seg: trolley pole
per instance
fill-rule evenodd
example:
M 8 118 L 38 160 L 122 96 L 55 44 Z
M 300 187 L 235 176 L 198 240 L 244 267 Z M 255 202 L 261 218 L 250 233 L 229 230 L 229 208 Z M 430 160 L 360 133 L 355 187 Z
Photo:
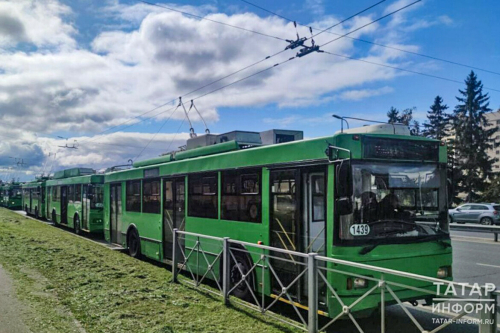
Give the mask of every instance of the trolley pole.
M 308 256 L 308 333 L 316 333 L 318 330 L 318 289 L 317 270 L 317 266 L 316 253 L 309 253 Z
M 224 304 L 227 305 L 229 304 L 229 299 L 230 277 L 230 254 L 229 237 L 224 237 L 223 242 L 223 271 L 222 269 L 223 294 Z
M 172 281 L 174 282 L 178 282 L 177 275 L 178 271 L 177 252 L 177 248 L 178 244 L 177 233 L 178 229 L 174 227 L 173 232 L 173 240 L 172 259 Z

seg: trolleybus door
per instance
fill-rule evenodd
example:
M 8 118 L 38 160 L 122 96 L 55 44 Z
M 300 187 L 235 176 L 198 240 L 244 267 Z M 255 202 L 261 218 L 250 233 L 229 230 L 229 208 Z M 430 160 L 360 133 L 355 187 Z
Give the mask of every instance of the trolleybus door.
M 121 228 L 120 230 L 121 225 L 122 203 L 122 188 L 121 184 L 111 184 L 110 189 L 110 235 L 111 243 L 121 244 Z
M 317 169 L 310 172 L 303 171 L 302 176 L 302 211 L 303 221 L 301 230 L 303 232 L 301 252 L 310 253 L 315 253 L 324 256 L 326 252 L 325 234 L 326 226 L 326 194 L 325 171 L 318 172 Z M 320 299 L 321 303 L 325 301 L 325 287 L 321 280 L 319 280 Z M 307 296 L 308 292 L 307 283 L 302 283 L 302 295 Z M 308 281 L 306 276 L 303 281 Z
M 163 188 L 164 190 L 163 233 L 163 244 L 164 258 L 171 260 L 172 259 L 173 241 L 173 229 L 176 228 L 181 231 L 185 230 L 185 180 L 184 176 L 179 178 L 171 179 L 165 179 Z M 181 240 L 180 244 L 183 244 Z
M 325 255 L 325 231 L 326 221 L 325 216 L 326 212 L 325 207 L 325 176 L 324 172 L 315 172 L 304 175 L 304 207 L 306 207 L 303 212 L 304 216 L 304 232 L 306 236 L 303 239 L 303 252 L 309 253 L 312 252 L 317 253 L 321 255 Z
M 28 209 L 30 214 L 34 213 L 32 211 L 32 203 L 33 189 L 29 189 L 28 192 L 29 190 L 29 205 Z
M 89 211 L 88 212 L 89 206 L 89 199 L 87 193 L 88 195 L 88 190 L 91 185 L 82 185 L 82 229 L 87 230 L 89 229 L 88 223 L 88 219 Z
M 61 186 L 61 203 L 60 201 L 61 209 L 61 223 L 63 224 L 67 224 L 67 215 L 68 201 L 67 190 L 67 186 Z
M 299 225 L 300 216 L 299 211 L 300 201 L 298 196 L 300 192 L 300 178 L 298 169 L 287 169 L 285 170 L 275 170 L 270 172 L 270 246 L 292 251 L 300 251 L 299 232 L 300 223 Z M 289 286 L 299 273 L 303 267 L 299 262 L 301 258 L 278 252 L 271 253 L 270 263 L 277 275 L 279 279 L 284 286 Z M 272 294 L 281 294 L 282 288 L 278 280 L 271 274 Z M 289 290 L 289 294 L 294 295 L 298 297 L 298 285 L 296 282 Z

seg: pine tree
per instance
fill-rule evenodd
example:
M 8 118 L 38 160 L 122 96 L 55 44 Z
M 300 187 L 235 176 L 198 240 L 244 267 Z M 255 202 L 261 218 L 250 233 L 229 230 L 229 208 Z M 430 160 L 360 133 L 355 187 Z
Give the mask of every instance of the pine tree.
M 485 202 L 498 202 L 498 201 L 500 197 L 500 176 L 496 176 L 495 178 L 491 180 L 491 182 L 487 184 L 487 187 L 486 187 L 484 192 L 482 193 L 481 200 Z
M 492 166 L 495 160 L 487 155 L 487 150 L 492 148 L 491 139 L 497 128 L 485 129 L 490 124 L 484 115 L 492 110 L 489 107 L 489 96 L 482 92 L 483 85 L 478 79 L 475 73 L 472 71 L 465 80 L 466 86 L 466 90 L 459 90 L 460 96 L 456 97 L 459 103 L 455 108 L 453 116 L 454 129 L 456 134 L 454 145 L 456 160 L 456 167 L 458 172 L 457 187 L 457 191 L 467 194 L 467 202 L 471 202 L 478 197 L 477 192 L 483 191 L 486 186 L 486 180 L 492 169 Z
M 398 123 L 399 121 L 399 111 L 395 108 L 391 106 L 390 110 L 387 113 L 388 119 L 388 123 Z
M 422 134 L 421 131 L 421 129 L 420 122 L 416 120 L 413 120 L 412 124 L 412 128 L 414 135 L 419 136 Z
M 388 119 L 388 123 L 401 123 L 410 126 L 410 124 L 413 118 L 413 110 L 416 108 L 408 108 L 402 111 L 402 113 L 397 109 L 393 107 L 391 107 L 389 111 L 387 113 Z
M 409 126 L 413 119 L 413 111 L 415 110 L 415 106 L 414 108 L 408 108 L 404 110 L 403 111 L 399 119 L 399 122 L 407 126 Z
M 427 113 L 428 122 L 423 124 L 424 128 L 423 135 L 427 137 L 439 140 L 449 135 L 446 126 L 447 126 L 449 122 L 449 117 L 446 113 L 448 106 L 443 103 L 443 99 L 439 96 L 436 96 L 433 104 L 430 109 Z

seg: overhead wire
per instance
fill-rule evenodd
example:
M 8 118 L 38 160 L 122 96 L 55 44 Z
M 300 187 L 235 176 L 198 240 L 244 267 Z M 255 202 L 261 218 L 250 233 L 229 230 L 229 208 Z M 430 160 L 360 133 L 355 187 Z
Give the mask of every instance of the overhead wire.
M 181 104 L 179 102 L 179 104 L 169 116 L 162 124 L 158 130 L 151 138 L 148 142 L 142 149 L 139 154 L 132 159 L 133 161 L 140 157 L 142 154 L 156 137 L 166 124 L 171 118 Z
M 412 6 L 422 1 L 423 0 L 417 0 L 413 2 L 406 5 L 402 7 L 378 18 L 351 31 L 346 34 L 340 36 L 327 42 L 322 44 L 321 47 L 323 47 L 342 38 L 343 38 L 347 35 L 351 34 L 360 30 L 370 25 L 380 21 L 399 12 Z
M 241 72 L 245 70 L 255 66 L 265 61 L 281 54 L 288 50 L 284 49 L 271 55 L 265 57 L 260 60 L 246 66 L 238 70 L 206 84 L 180 96 L 184 98 L 192 94 L 210 86 L 224 80 Z M 86 140 L 80 141 L 79 144 L 92 141 L 96 139 L 98 135 L 105 133 L 111 130 L 122 126 L 134 120 L 134 119 L 138 119 L 165 106 L 174 102 L 178 99 L 175 98 L 154 108 L 129 119 L 117 125 L 108 128 L 94 135 L 94 137 Z M 342 20 L 332 27 L 332 28 L 366 11 L 366 8 L 347 18 Z M 151 117 L 146 118 L 139 121 L 139 123 L 154 118 L 159 115 L 169 111 L 175 107 L 159 113 Z M 157 6 L 156 4 L 149 3 L 144 1 L 139 1 L 149 5 Z M 138 123 L 134 123 L 121 129 L 128 128 L 137 124 Z M 184 13 L 183 11 L 175 10 L 179 12 Z M 160 7 L 164 8 L 166 6 L 161 6 L 157 5 Z M 368 8 L 372 8 L 375 6 L 373 5 Z M 168 9 L 173 10 L 172 8 L 165 8 Z M 185 13 L 187 15 L 190 13 Z
M 314 34 L 310 37 L 311 39 L 339 25 L 340 24 L 344 23 L 344 22 L 353 18 L 358 15 L 371 9 L 386 1 L 387 0 L 382 0 L 378 2 L 365 9 L 359 13 L 358 13 L 347 18 L 342 21 L 339 22 L 322 30 L 315 34 Z M 420 1 L 422 0 L 419 0 L 416 2 Z
M 356 41 L 381 47 L 417 56 L 423 57 L 434 60 L 458 66 L 472 69 L 485 72 L 491 74 L 500 75 L 500 72 L 498 72 L 483 68 L 454 61 L 413 51 L 407 50 L 402 48 L 368 40 L 349 36 L 343 36 L 346 38 Z M 259 9 L 270 14 L 281 18 L 285 20 L 290 22 L 294 22 L 299 25 L 305 27 L 311 28 L 314 30 L 319 31 L 323 29 L 309 25 L 304 24 L 278 13 L 272 11 L 259 5 L 247 0 L 239 0 L 249 5 Z M 331 31 L 325 31 L 326 33 L 341 36 L 342 34 Z
M 295 56 L 288 59 L 253 73 L 249 75 L 237 80 L 217 88 L 196 97 L 191 100 L 193 101 L 199 99 L 236 84 L 245 80 L 263 73 L 268 71 L 278 66 L 289 62 L 297 58 Z M 390 13 L 381 17 L 381 18 L 371 21 L 371 22 L 353 30 L 344 35 L 348 35 L 357 31 L 369 25 L 379 21 L 384 18 L 385 18 L 402 10 L 421 1 L 422 0 L 418 0 L 414 2 Z M 340 37 L 326 43 L 324 45 L 328 44 L 343 37 Z M 181 124 L 183 125 L 184 119 Z M 179 128 L 178 132 L 180 130 L 180 126 Z
M 390 65 L 379 63 L 374 62 L 363 59 L 335 53 L 323 50 L 321 53 L 323 53 L 347 59 L 354 60 L 370 64 L 388 68 L 406 72 L 433 78 L 460 84 L 463 84 L 463 81 L 456 80 L 444 77 L 412 70 L 407 69 Z M 483 88 L 491 91 L 500 92 L 500 90 L 498 89 L 486 87 L 484 86 Z
M 261 32 L 249 29 L 234 25 L 219 21 L 215 20 L 202 16 L 177 9 L 163 5 L 152 3 L 151 2 L 138 0 L 138 2 L 139 2 L 152 6 L 154 6 L 166 9 L 171 11 L 180 13 L 189 16 L 219 24 L 230 27 L 249 32 L 259 35 L 276 39 L 284 41 L 286 41 L 286 39 Z

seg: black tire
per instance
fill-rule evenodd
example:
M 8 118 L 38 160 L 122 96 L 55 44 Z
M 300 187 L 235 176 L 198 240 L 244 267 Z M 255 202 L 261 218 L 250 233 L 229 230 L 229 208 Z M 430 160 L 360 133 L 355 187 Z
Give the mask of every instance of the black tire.
M 239 282 L 242 278 L 241 272 L 246 275 L 246 280 L 249 284 L 247 285 L 245 282 L 240 283 L 232 292 L 232 296 L 233 295 L 241 299 L 248 300 L 252 300 L 251 291 L 248 287 L 248 285 L 252 286 L 254 286 L 254 278 L 252 273 L 248 274 L 251 268 L 248 256 L 238 250 L 233 250 L 232 252 L 236 260 L 236 261 L 231 257 L 230 263 L 229 274 L 230 289 Z
M 81 233 L 80 220 L 78 215 L 76 215 L 74 219 L 74 230 L 75 234 L 76 234 L 80 235 Z
M 485 225 L 493 225 L 493 219 L 489 217 L 484 217 L 480 220 L 480 224 Z
M 129 233 L 127 239 L 127 245 L 129 253 L 130 256 L 137 259 L 141 258 L 141 247 L 139 235 L 136 229 L 132 229 Z

